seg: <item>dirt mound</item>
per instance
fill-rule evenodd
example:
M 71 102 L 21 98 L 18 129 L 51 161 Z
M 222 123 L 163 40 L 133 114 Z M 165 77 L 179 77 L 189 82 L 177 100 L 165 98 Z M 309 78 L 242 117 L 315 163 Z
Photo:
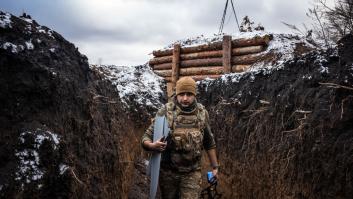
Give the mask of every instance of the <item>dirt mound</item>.
M 353 155 L 353 95 L 352 34 L 339 42 L 339 50 L 331 49 L 324 51 L 318 51 L 295 57 L 292 61 L 286 62 L 281 69 L 272 71 L 261 70 L 240 75 L 229 75 L 214 81 L 205 81 L 199 84 L 199 97 L 209 110 L 212 127 L 217 140 L 219 157 L 222 164 L 222 180 L 221 185 L 225 198 L 350 198 L 353 193 Z
M 78 49 L 53 30 L 38 24 L 28 16 L 17 17 L 1 12 L 0 17 L 0 160 L 0 198 L 126 198 L 133 173 L 135 156 L 140 153 L 140 147 L 136 144 L 146 124 L 141 118 L 149 118 L 147 111 L 139 106 L 126 107 L 115 86 L 96 69 L 90 69 L 86 57 L 79 53 Z M 153 107 L 147 110 L 153 111 Z

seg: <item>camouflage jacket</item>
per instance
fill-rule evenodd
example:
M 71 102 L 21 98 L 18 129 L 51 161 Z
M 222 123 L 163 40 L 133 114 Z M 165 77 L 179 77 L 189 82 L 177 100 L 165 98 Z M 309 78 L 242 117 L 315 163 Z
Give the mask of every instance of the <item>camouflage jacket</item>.
M 169 126 L 171 130 L 167 139 L 167 149 L 162 153 L 161 168 L 170 169 L 180 172 L 189 172 L 200 169 L 201 159 L 201 153 L 203 149 L 208 150 L 216 147 L 215 141 L 209 125 L 209 118 L 208 113 L 204 106 L 196 102 L 192 111 L 188 112 L 183 111 L 175 102 L 169 102 L 162 107 L 157 113 L 158 117 L 165 115 L 168 121 Z M 141 143 L 147 140 L 153 141 L 154 123 L 152 119 L 152 123 L 142 137 Z M 179 142 L 177 135 L 182 135 L 183 139 Z M 185 120 L 187 124 L 182 124 Z M 190 128 L 186 127 L 188 124 Z

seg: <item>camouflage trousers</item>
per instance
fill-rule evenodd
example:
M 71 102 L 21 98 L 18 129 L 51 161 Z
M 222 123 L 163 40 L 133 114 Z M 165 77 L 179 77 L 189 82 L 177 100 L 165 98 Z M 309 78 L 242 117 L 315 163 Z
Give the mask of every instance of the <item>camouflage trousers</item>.
M 174 172 L 170 170 L 161 169 L 160 172 L 159 182 L 162 199 L 197 199 L 200 197 L 201 187 L 201 171 L 199 170 L 188 173 L 182 173 Z

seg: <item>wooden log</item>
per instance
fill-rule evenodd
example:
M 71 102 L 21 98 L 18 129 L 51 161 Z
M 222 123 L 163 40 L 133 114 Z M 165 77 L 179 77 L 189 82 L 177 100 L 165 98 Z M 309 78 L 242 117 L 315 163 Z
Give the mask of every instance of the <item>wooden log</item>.
M 261 52 L 265 49 L 265 47 L 260 45 L 261 46 L 253 46 L 245 47 L 233 48 L 232 51 L 232 55 L 235 56 L 233 55 L 237 56 L 242 55 L 253 54 Z
M 179 76 L 182 77 L 190 77 L 194 79 L 196 81 L 198 81 L 203 80 L 207 78 L 216 79 L 220 77 L 222 75 L 195 75 L 191 76 Z M 167 82 L 171 82 L 171 77 L 165 77 L 165 79 Z
M 250 67 L 252 65 L 233 65 L 232 67 L 232 71 L 235 72 L 242 72 L 247 71 Z
M 180 69 L 180 75 L 182 76 L 199 75 L 219 75 L 224 73 L 224 70 L 222 66 L 218 66 L 214 67 L 200 67 L 188 68 L 184 68 Z
M 181 60 L 189 60 L 196 59 L 211 58 L 215 58 L 222 57 L 222 51 L 220 50 L 216 51 L 209 51 L 193 53 L 183 54 L 179 55 L 181 56 Z
M 232 41 L 233 48 L 234 47 L 239 47 L 254 46 L 263 45 L 267 46 L 272 39 L 274 37 L 271 35 L 267 35 L 260 37 L 261 36 L 257 36 L 253 38 L 247 39 L 236 39 Z
M 172 56 L 166 56 L 162 57 L 158 57 L 154 58 L 149 61 L 149 65 L 152 65 L 150 66 L 154 65 L 166 63 L 171 63 L 172 61 Z
M 236 56 L 232 58 L 231 63 L 235 65 L 243 64 L 250 65 L 256 62 L 257 61 L 261 60 L 263 57 L 263 55 L 253 54 L 248 55 Z
M 157 50 L 152 52 L 153 56 L 155 57 L 170 56 L 173 54 L 173 49 L 169 49 L 165 50 Z
M 231 57 L 232 49 L 231 44 L 232 46 L 231 40 L 231 36 L 225 35 L 224 37 L 223 35 L 223 39 L 222 50 L 223 48 L 222 55 L 222 64 L 224 68 L 224 73 L 230 73 L 231 71 Z
M 221 50 L 222 48 L 222 42 L 220 41 L 218 42 L 217 42 L 206 44 L 201 45 L 197 46 L 183 48 L 181 51 L 181 53 L 192 53 L 206 51 L 210 51 Z
M 222 48 L 222 42 L 218 41 L 220 42 L 216 42 L 207 44 L 200 45 L 198 46 L 186 47 L 181 49 L 181 53 L 194 53 L 198 52 L 207 51 L 221 50 Z M 157 57 L 166 56 L 172 55 L 172 49 L 168 49 L 166 50 L 160 50 L 154 51 L 152 52 L 153 56 Z
M 175 44 L 173 49 L 172 64 L 172 84 L 173 88 L 175 88 L 177 80 L 179 79 L 179 75 L 180 59 L 180 51 L 181 47 L 180 44 Z
M 202 59 L 188 60 L 181 61 L 180 67 L 181 66 L 183 68 L 191 67 L 204 66 L 217 66 L 222 65 L 222 58 L 210 58 L 206 59 Z
M 172 63 L 166 63 L 162 64 L 158 64 L 153 66 L 153 69 L 156 70 L 165 70 L 172 69 Z
M 200 75 L 215 75 L 222 74 L 224 73 L 224 69 L 223 66 L 218 66 L 214 67 L 201 67 L 185 68 L 181 68 L 180 71 L 180 76 Z M 155 70 L 154 72 L 158 75 L 164 77 L 171 77 L 172 75 L 172 70 Z
M 168 101 L 169 103 L 172 99 L 171 98 L 173 94 L 174 90 L 174 88 L 171 82 L 171 80 L 168 82 L 167 80 L 167 89 Z
M 172 77 L 172 70 L 171 69 L 169 70 L 154 70 L 154 74 L 155 73 L 160 76 L 163 77 Z

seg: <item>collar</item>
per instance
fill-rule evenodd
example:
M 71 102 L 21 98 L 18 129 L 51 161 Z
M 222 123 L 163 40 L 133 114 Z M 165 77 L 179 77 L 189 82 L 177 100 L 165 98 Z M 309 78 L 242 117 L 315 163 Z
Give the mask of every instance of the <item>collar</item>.
M 191 114 L 192 113 L 196 110 L 197 106 L 197 103 L 196 98 L 194 101 L 190 106 L 186 107 L 181 106 L 178 102 L 175 96 L 174 100 L 174 104 L 175 103 L 177 108 L 182 112 L 187 114 Z

